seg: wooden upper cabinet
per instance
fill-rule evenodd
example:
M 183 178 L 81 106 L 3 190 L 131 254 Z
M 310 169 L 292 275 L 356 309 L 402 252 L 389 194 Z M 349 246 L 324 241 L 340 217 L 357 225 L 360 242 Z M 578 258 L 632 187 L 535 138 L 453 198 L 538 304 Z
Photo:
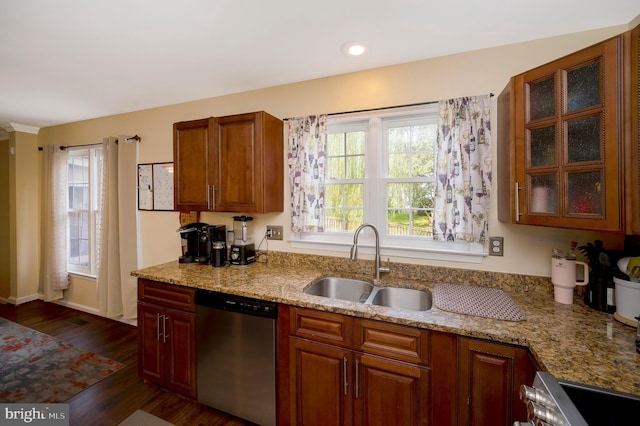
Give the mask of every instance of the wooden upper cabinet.
M 640 232 L 640 197 L 638 184 L 638 29 L 630 31 L 513 77 L 498 99 L 498 193 L 498 218 L 504 222 L 590 230 L 635 233 Z
M 174 123 L 174 189 L 176 210 L 183 210 L 252 213 L 282 212 L 284 208 L 284 159 L 283 124 L 281 120 L 264 112 L 251 113 Z
M 626 233 L 640 235 L 640 134 L 639 130 L 640 120 L 640 26 L 629 32 L 624 34 L 623 40 L 624 44 L 624 63 L 630 65 L 625 69 L 624 92 L 625 96 L 623 106 L 626 112 L 624 117 L 625 123 L 625 145 L 629 148 L 625 156 L 625 197 L 628 201 L 626 206 L 627 222 Z
M 216 186 L 215 197 L 216 211 L 257 213 L 282 212 L 284 208 L 284 180 L 283 124 L 281 120 L 264 112 L 250 113 L 214 118 L 214 133 L 213 137 L 214 151 L 213 159 Z
M 173 149 L 174 167 L 174 195 L 175 209 L 185 211 L 198 210 L 211 210 L 211 201 L 213 181 L 213 171 L 212 167 L 213 161 L 212 140 L 213 118 L 201 119 L 176 123 L 173 125 L 174 141 Z

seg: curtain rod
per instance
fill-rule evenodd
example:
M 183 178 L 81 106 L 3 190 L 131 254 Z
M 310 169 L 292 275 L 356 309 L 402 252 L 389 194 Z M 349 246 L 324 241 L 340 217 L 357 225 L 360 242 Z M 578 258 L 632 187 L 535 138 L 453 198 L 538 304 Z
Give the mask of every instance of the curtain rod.
M 367 109 L 348 111 L 331 113 L 325 114 L 328 116 L 332 116 L 348 114 L 352 114 L 366 112 L 370 112 L 382 110 L 410 107 L 417 106 L 428 105 L 433 104 L 439 101 L 428 101 L 424 102 L 408 104 L 399 105 L 387 107 L 383 107 Z M 294 119 L 297 117 L 290 117 L 288 118 L 284 118 L 283 121 Z M 490 97 L 494 97 L 494 93 L 489 93 Z
M 60 146 L 60 150 L 65 150 L 69 148 L 90 147 L 93 146 L 102 145 L 102 141 L 98 143 L 86 144 L 77 145 L 65 146 Z M 133 140 L 137 141 L 141 141 L 141 138 L 137 134 L 132 137 L 129 137 L 124 140 L 127 142 L 129 142 Z M 40 146 L 39 145 L 38 150 L 38 151 L 42 151 L 44 147 Z M 116 144 L 118 144 L 118 140 L 116 138 Z

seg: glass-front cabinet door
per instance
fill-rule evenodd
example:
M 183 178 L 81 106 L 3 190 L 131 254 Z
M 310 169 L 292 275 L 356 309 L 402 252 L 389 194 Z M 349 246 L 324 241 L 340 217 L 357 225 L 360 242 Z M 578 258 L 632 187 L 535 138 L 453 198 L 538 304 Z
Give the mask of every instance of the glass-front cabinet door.
M 514 222 L 526 224 L 617 231 L 621 230 L 622 164 L 621 120 L 618 94 L 621 66 L 618 51 L 621 47 L 619 38 L 614 38 L 515 77 L 512 81 L 514 101 L 515 149 Z

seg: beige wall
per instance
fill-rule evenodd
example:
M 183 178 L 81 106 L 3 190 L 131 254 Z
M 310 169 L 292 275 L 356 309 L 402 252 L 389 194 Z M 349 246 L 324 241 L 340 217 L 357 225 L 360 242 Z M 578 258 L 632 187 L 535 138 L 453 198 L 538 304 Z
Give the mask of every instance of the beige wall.
M 9 260 L 10 248 L 9 232 L 10 228 L 9 214 L 9 142 L 8 137 L 0 142 L 0 302 L 7 299 L 10 294 L 10 264 Z
M 69 306 L 88 312 L 95 314 L 99 314 L 99 306 L 97 296 L 96 282 L 94 278 L 84 277 L 83 276 L 71 275 L 69 289 L 65 290 L 64 295 L 64 302 L 68 302 Z
M 9 148 L 14 151 L 8 155 L 8 217 L 9 231 L 8 239 L 10 248 L 9 253 L 9 291 L 7 297 L 13 303 L 31 299 L 37 292 L 39 279 L 40 255 L 40 195 L 40 175 L 38 143 L 38 136 L 34 134 L 17 131 L 9 133 Z
M 318 113 L 327 113 L 389 106 L 490 93 L 499 94 L 508 82 L 511 76 L 620 33 L 628 29 L 627 25 L 516 44 L 309 81 L 147 110 L 41 129 L 39 143 L 79 144 L 96 142 L 109 135 L 138 134 L 143 138 L 139 146 L 139 163 L 172 161 L 172 124 L 177 121 L 263 110 L 281 118 Z M 550 252 L 553 247 L 567 247 L 572 239 L 584 244 L 597 238 L 603 239 L 607 248 L 619 244 L 622 238 L 610 235 L 499 223 L 495 212 L 491 218 L 489 235 L 505 237 L 505 257 L 488 257 L 480 264 L 455 263 L 392 258 L 392 261 L 440 265 L 462 268 L 550 276 Z M 177 259 L 181 250 L 176 230 L 179 225 L 177 212 L 140 212 L 141 257 L 139 266 L 143 267 Z M 269 250 L 293 251 L 288 241 L 289 207 L 285 204 L 285 212 L 280 214 L 254 215 L 255 238 L 259 239 L 268 224 L 283 225 L 285 229 L 285 242 L 269 241 Z M 201 220 L 210 223 L 232 225 L 231 214 L 205 213 Z M 492 101 L 494 158 L 496 146 L 496 96 Z M 318 252 L 314 253 L 343 256 L 347 253 Z M 494 210 L 498 199 L 493 196 Z M 289 183 L 285 181 L 285 195 Z M 491 187 L 495 194 L 496 182 Z

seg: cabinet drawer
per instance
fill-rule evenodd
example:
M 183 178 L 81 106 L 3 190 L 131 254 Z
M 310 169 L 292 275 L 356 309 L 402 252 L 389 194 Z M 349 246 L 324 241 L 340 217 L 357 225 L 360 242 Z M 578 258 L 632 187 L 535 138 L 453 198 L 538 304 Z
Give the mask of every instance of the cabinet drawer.
M 140 301 L 144 301 L 171 308 L 189 312 L 195 312 L 195 304 L 194 300 L 195 290 L 196 289 L 174 285 L 143 279 L 138 279 L 138 297 Z
M 366 320 L 355 320 L 354 325 L 354 331 L 355 337 L 354 348 L 363 352 L 374 354 L 412 363 L 428 364 L 428 332 L 416 328 L 390 324 Z
M 300 337 L 346 347 L 351 346 L 352 318 L 338 314 L 299 308 L 293 308 L 290 315 L 291 321 L 291 334 Z

